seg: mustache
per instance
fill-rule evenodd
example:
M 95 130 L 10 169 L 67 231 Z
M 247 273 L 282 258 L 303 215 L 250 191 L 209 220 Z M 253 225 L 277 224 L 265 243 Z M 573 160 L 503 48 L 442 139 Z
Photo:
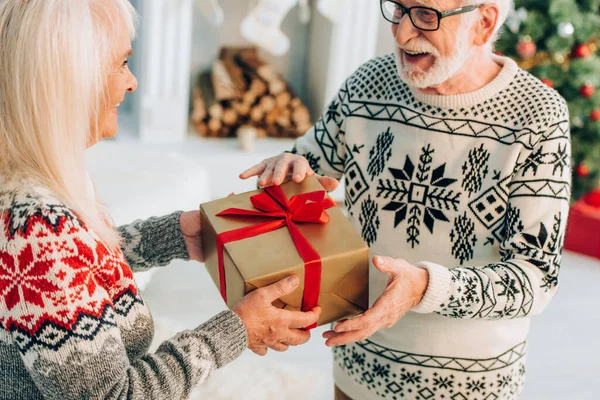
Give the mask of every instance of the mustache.
M 415 38 L 408 42 L 402 46 L 398 46 L 399 50 L 407 51 L 413 53 L 427 53 L 431 54 L 435 56 L 439 56 L 440 54 L 439 52 L 431 43 L 424 39 L 419 38 Z

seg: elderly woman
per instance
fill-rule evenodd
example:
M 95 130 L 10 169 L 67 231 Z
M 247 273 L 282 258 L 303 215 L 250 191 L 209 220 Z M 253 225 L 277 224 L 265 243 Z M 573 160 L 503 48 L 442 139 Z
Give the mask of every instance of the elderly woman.
M 132 271 L 166 264 L 174 258 L 202 260 L 199 212 L 177 213 L 115 229 L 109 224 L 87 181 L 83 160 L 85 148 L 117 132 L 118 107 L 127 92 L 135 91 L 138 82 L 126 66 L 134 33 L 135 12 L 127 0 L 4 0 L 0 1 L 0 289 L 0 399 L 172 399 L 187 398 L 192 388 L 216 370 L 238 357 L 246 347 L 264 355 L 268 347 L 281 351 L 307 341 L 310 333 L 297 329 L 317 321 L 319 309 L 307 313 L 278 310 L 270 303 L 295 289 L 299 280 L 294 276 L 248 295 L 231 311 L 223 312 L 193 330 L 182 332 L 162 344 L 155 353 L 147 353 L 154 333 L 151 315 L 134 281 Z
M 396 53 L 369 61 L 347 80 L 319 122 L 296 143 L 294 152 L 269 159 L 245 172 L 242 177 L 260 175 L 260 185 L 279 184 L 288 176 L 299 182 L 307 174 L 319 173 L 324 187 L 335 188 L 337 179 L 345 177 L 346 203 L 351 220 L 375 254 L 370 282 L 371 308 L 362 316 L 342 323 L 323 335 L 334 349 L 336 391 L 338 399 L 515 399 L 521 391 L 525 376 L 526 344 L 531 317 L 542 313 L 557 291 L 561 255 L 570 195 L 570 145 L 568 111 L 563 98 L 509 59 L 492 54 L 493 41 L 509 10 L 510 0 L 380 0 L 384 18 L 389 21 L 396 46 Z

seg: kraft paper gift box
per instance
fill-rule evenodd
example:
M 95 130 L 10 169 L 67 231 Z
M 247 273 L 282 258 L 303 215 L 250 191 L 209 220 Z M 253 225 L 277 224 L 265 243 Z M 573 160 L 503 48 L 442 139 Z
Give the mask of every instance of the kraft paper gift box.
M 276 306 L 290 310 L 309 310 L 318 304 L 323 309 L 317 325 L 326 324 L 363 313 L 368 307 L 368 285 L 369 251 L 368 247 L 341 211 L 327 195 L 316 178 L 308 177 L 301 183 L 287 183 L 279 187 L 273 187 L 228 197 L 201 205 L 205 265 L 230 309 L 248 293 L 258 288 L 266 286 L 292 274 L 299 276 L 300 284 L 295 291 L 275 302 Z M 218 241 L 222 243 L 222 261 L 220 265 Z

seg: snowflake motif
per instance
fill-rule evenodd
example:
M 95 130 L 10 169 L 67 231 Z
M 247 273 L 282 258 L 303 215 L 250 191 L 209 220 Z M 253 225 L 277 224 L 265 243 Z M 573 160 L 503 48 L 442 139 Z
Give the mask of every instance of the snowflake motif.
M 436 221 L 450 222 L 445 212 L 449 211 L 454 212 L 458 211 L 461 193 L 446 188 L 456 183 L 457 179 L 452 179 L 444 177 L 446 163 L 432 170 L 432 166 L 434 149 L 428 145 L 423 147 L 418 166 L 415 166 L 411 159 L 407 155 L 403 169 L 388 168 L 394 180 L 386 179 L 379 180 L 377 197 L 391 200 L 382 210 L 394 212 L 395 216 L 394 227 L 398 227 L 402 222 L 407 221 L 407 241 L 413 249 L 419 243 L 420 229 L 422 222 L 432 234 Z
M 352 361 L 356 364 L 360 366 L 363 366 L 365 363 L 365 354 L 356 352 L 354 349 L 352 352 Z
M 436 387 L 440 389 L 450 389 L 454 387 L 455 380 L 454 382 L 453 376 L 447 377 L 437 376 L 435 377 L 434 378 L 434 382 L 433 382 Z
M 388 126 L 388 130 L 380 134 L 377 139 L 376 143 L 370 151 L 369 162 L 367 169 L 367 172 L 370 176 L 372 180 L 383 172 L 385 168 L 385 163 L 392 157 L 392 145 L 395 137 Z
M 372 371 L 371 371 L 374 376 L 383 377 L 389 377 L 390 371 L 390 366 L 389 364 L 385 365 L 385 366 L 379 363 L 377 359 L 375 359 L 372 367 Z
M 543 152 L 543 146 L 532 152 L 522 165 L 522 176 L 524 176 L 530 171 L 535 177 L 540 167 L 544 165 L 549 165 L 553 166 L 553 170 L 552 174 L 561 176 L 564 174 L 564 170 L 570 168 L 570 158 L 568 150 L 568 144 L 560 145 L 559 143 L 558 147 L 558 151 L 553 151 L 546 153 Z
M 497 387 L 501 389 L 506 388 L 507 388 L 512 384 L 512 380 L 513 380 L 511 375 L 502 375 L 498 374 L 498 376 Z
M 368 198 L 362 203 L 361 208 L 361 214 L 359 218 L 359 221 L 362 227 L 362 236 L 366 243 L 370 246 L 377 240 L 377 232 L 380 226 L 380 220 L 378 214 L 378 205 L 376 201 L 372 200 L 369 195 Z
M 341 126 L 341 115 L 339 111 L 339 105 L 341 104 L 336 101 L 333 101 L 329 106 L 327 111 L 326 112 L 326 123 L 330 123 L 332 121 L 339 126 Z
M 408 384 L 417 384 L 421 383 L 421 376 L 420 376 L 416 373 L 408 372 L 404 372 L 400 374 L 400 379 L 403 383 Z
M 469 197 L 473 194 L 481 190 L 483 183 L 489 172 L 488 166 L 488 162 L 490 158 L 490 153 L 485 149 L 483 143 L 481 146 L 470 151 L 467 159 L 463 165 L 462 169 L 464 178 L 462 184 L 464 190 L 469 193 Z
M 451 231 L 449 236 L 452 243 L 452 254 L 456 259 L 460 261 L 460 265 L 463 265 L 465 261 L 471 260 L 474 255 L 474 248 L 477 241 L 477 237 L 475 233 L 475 223 L 468 217 L 466 211 L 464 215 L 456 217 L 454 223 L 454 227 Z
M 513 217 L 512 224 L 517 224 L 521 230 L 518 234 L 515 228 L 507 228 L 507 233 L 511 232 L 513 237 L 507 236 L 506 238 L 510 244 L 511 251 L 502 250 L 503 261 L 513 260 L 518 255 L 527 257 L 526 260 L 540 269 L 545 274 L 543 281 L 542 288 L 548 291 L 557 286 L 564 240 L 561 228 L 562 214 L 560 213 L 554 216 L 554 220 L 552 228 L 552 232 L 549 233 L 545 224 L 541 221 L 537 234 L 522 232 L 523 224 L 518 216 L 521 213 L 517 213 L 516 217 Z
M 19 304 L 23 304 L 24 308 L 28 304 L 43 307 L 45 307 L 44 298 L 60 290 L 52 281 L 52 277 L 49 273 L 53 265 L 52 261 L 37 257 L 34 253 L 31 244 L 27 244 L 23 249 L 16 257 L 6 252 L 0 252 L 0 300 L 3 300 L 5 307 L 9 311 Z
M 480 380 L 471 380 L 467 377 L 467 390 L 471 390 L 473 392 L 481 392 L 485 393 L 486 384 L 485 381 L 485 377 L 484 377 Z

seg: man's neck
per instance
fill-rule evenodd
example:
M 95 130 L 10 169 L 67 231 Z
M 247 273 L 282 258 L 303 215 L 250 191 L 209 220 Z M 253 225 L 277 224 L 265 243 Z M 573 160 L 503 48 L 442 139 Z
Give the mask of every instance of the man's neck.
M 433 87 L 418 90 L 425 94 L 442 95 L 457 95 L 472 92 L 482 88 L 494 80 L 502 70 L 502 67 L 492 59 L 491 55 L 485 50 L 480 47 L 465 64 L 465 66 L 456 74 L 440 85 Z

